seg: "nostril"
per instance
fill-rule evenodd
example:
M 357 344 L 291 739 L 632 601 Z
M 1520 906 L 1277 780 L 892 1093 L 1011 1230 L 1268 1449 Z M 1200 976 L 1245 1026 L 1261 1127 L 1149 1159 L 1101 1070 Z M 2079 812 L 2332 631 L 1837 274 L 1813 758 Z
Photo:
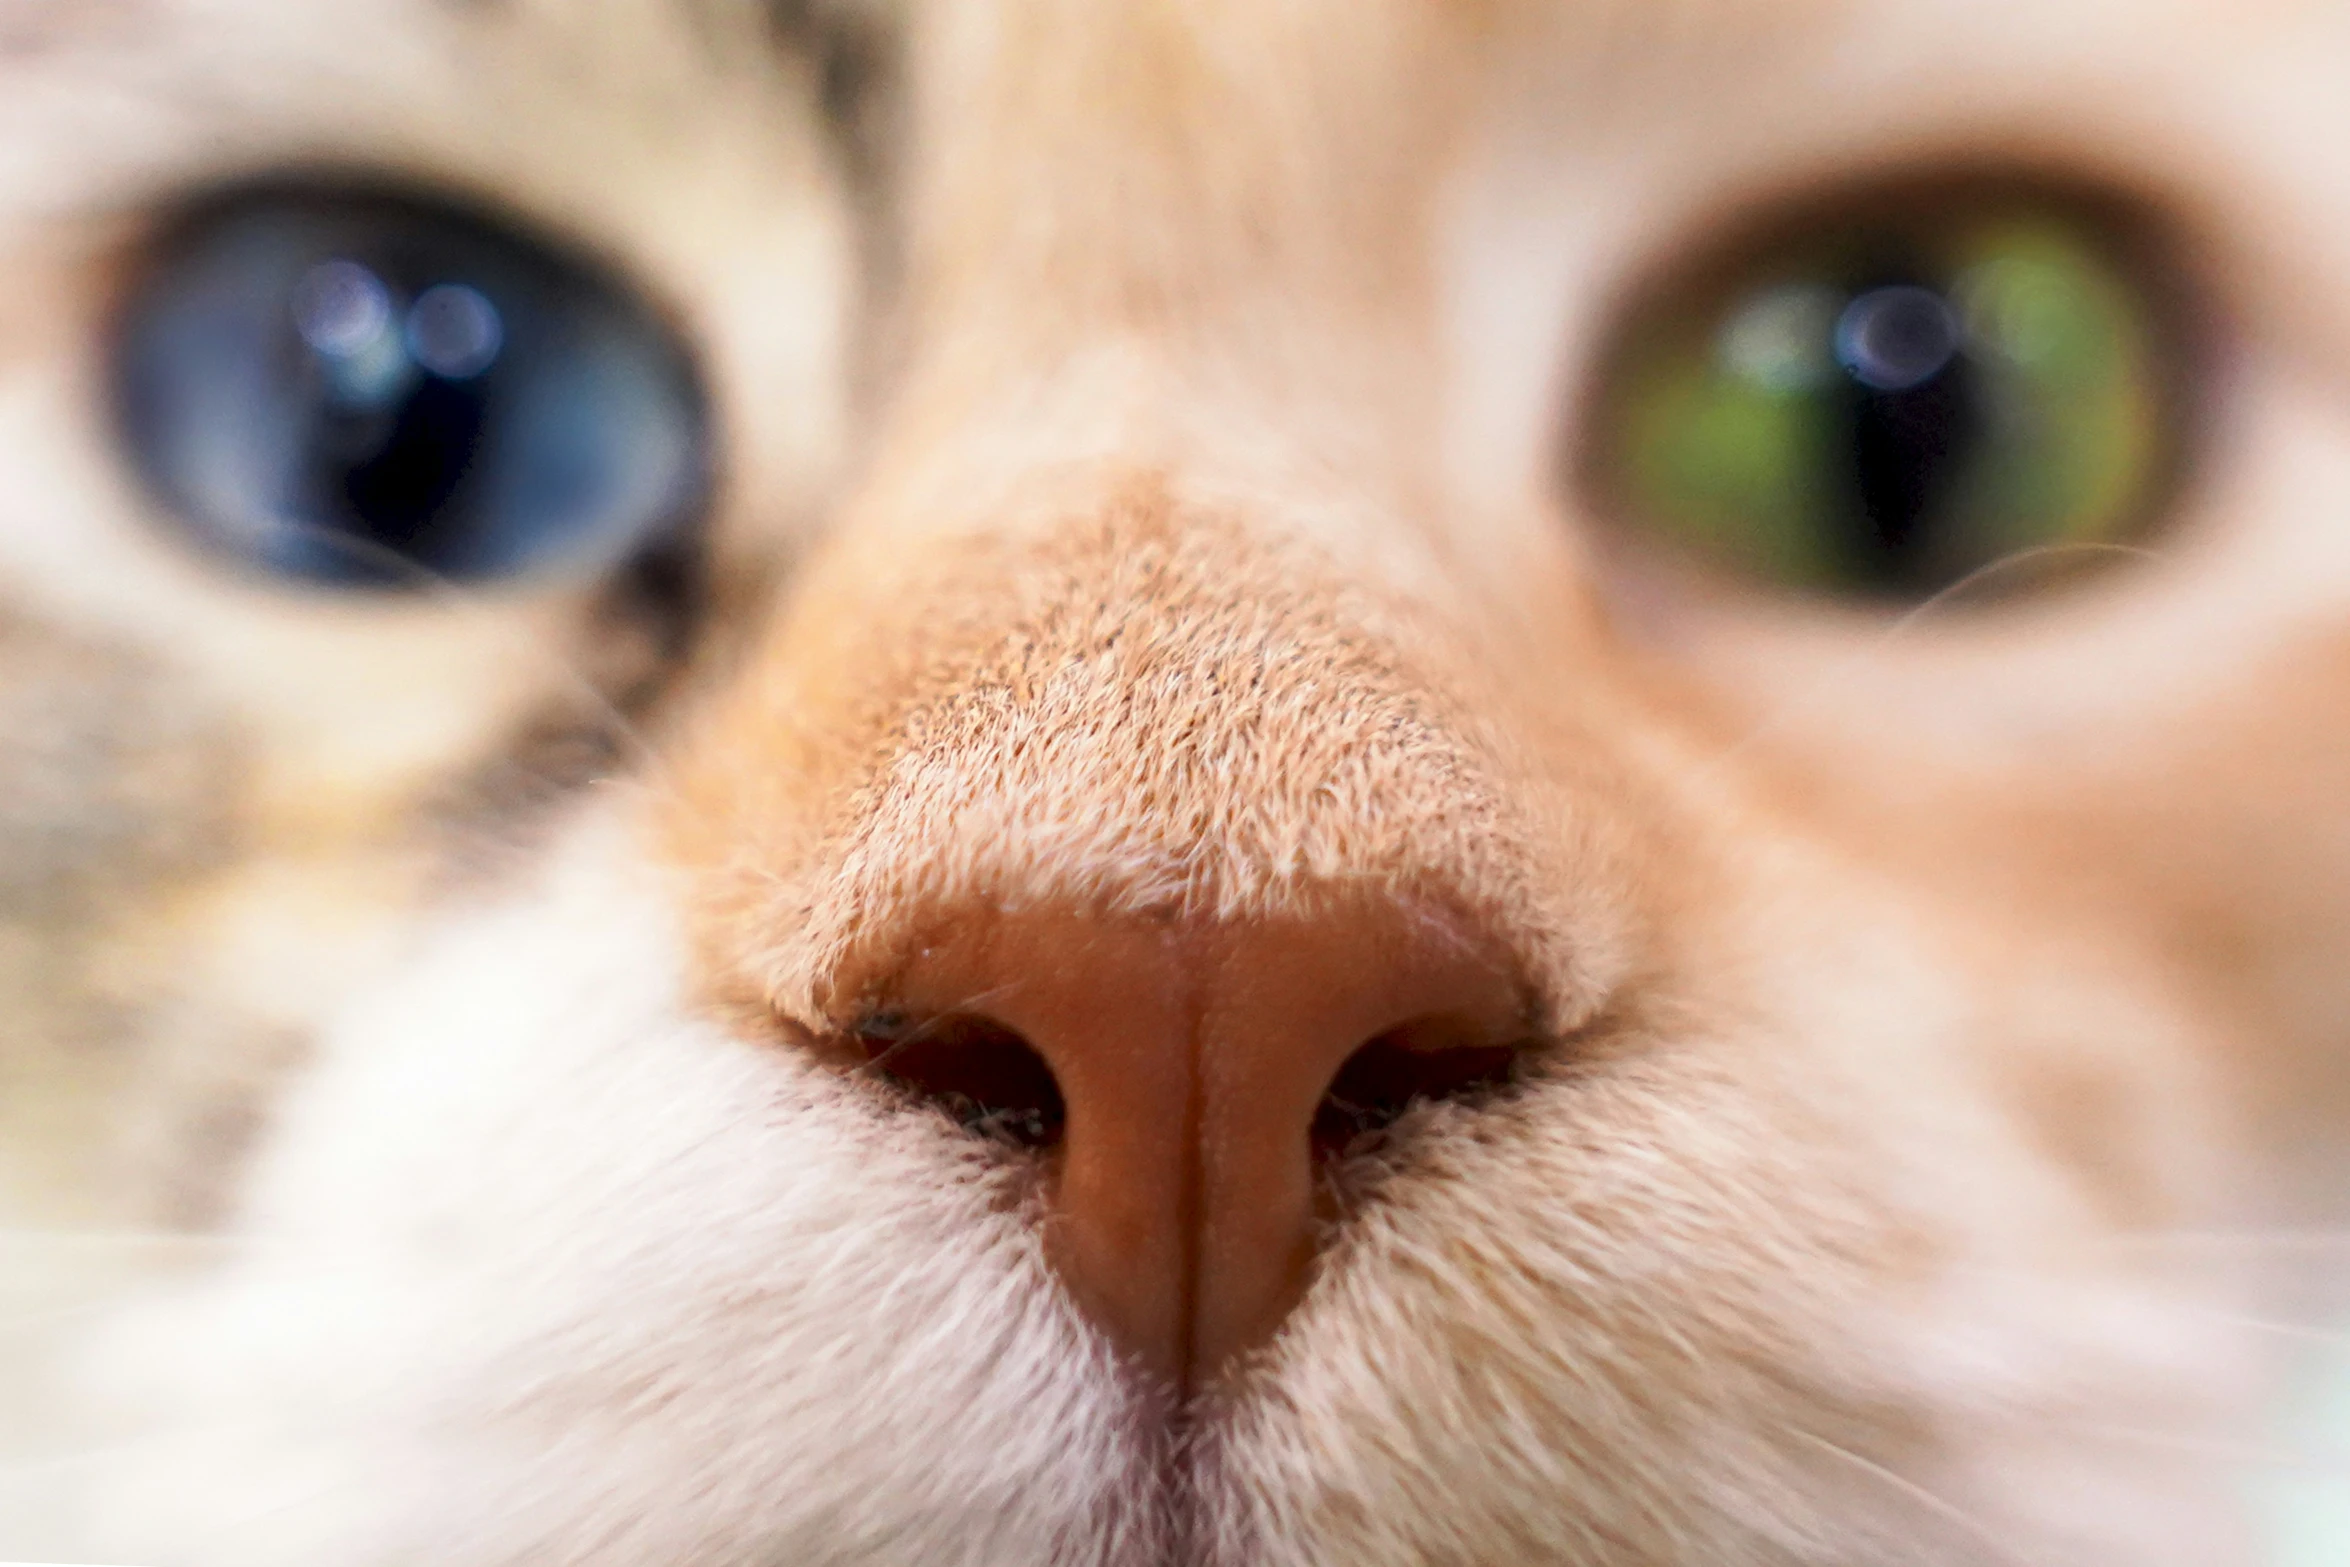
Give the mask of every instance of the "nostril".
M 858 1023 L 853 1036 L 869 1072 L 927 1102 L 976 1135 L 1031 1148 L 1050 1147 L 1062 1138 L 1067 1111 L 1057 1080 L 1041 1054 L 1018 1031 L 981 1014 L 957 1013 L 917 1020 L 902 1014 L 879 1012 Z
M 1386 1129 L 1417 1102 L 1476 1099 L 1504 1090 L 1513 1080 L 1527 1041 L 1497 1039 L 1490 1028 L 1471 1018 L 1441 1015 L 1416 1019 L 1382 1032 L 1355 1050 L 1339 1068 L 1324 1094 L 1310 1130 L 1315 1153 L 1326 1158 L 1339 1157 L 1358 1147 L 1363 1139 Z

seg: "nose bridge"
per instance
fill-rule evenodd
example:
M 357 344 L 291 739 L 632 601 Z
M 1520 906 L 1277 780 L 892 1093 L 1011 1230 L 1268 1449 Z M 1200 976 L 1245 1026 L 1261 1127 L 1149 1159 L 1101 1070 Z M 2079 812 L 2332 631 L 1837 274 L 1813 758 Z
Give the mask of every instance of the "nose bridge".
M 1283 913 L 1328 885 L 1378 883 L 1444 904 L 1467 885 L 1496 885 L 1483 861 L 1513 854 L 1498 755 L 1437 618 L 1376 591 L 1315 543 L 1216 507 L 1186 504 L 1161 475 L 1116 477 L 1062 521 L 929 541 L 911 564 L 895 546 L 838 560 L 802 596 L 823 629 L 777 647 L 780 680 L 746 722 L 797 736 L 796 755 L 827 755 L 837 769 L 817 783 L 835 850 L 810 893 L 819 926 L 829 911 L 862 924 L 871 909 L 1042 903 L 1114 913 L 1175 909 L 1230 919 Z

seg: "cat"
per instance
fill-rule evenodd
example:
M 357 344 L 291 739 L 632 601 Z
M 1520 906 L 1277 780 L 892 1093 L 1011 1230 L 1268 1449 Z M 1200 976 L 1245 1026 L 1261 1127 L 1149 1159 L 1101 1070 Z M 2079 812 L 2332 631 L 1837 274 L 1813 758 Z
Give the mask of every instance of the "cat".
M 903 0 L 0 0 L 0 1401 L 0 1555 L 155 1564 L 2210 1564 L 2273 1560 L 2251 1483 L 2298 1453 L 2273 1428 L 2300 1322 L 2322 1321 L 2350 1088 L 2350 535 L 2342 16 L 2323 7 L 1710 0 Z

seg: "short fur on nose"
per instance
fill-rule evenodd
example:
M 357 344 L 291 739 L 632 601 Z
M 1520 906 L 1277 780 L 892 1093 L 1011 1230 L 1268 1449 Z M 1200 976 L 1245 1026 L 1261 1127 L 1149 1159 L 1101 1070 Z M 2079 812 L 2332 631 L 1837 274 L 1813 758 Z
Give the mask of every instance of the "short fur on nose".
M 1188 1388 L 1269 1337 L 1303 1292 L 1314 1253 L 1316 1157 L 1412 1100 L 1457 1092 L 1504 1078 L 1525 1034 L 1525 1000 L 1511 969 L 1453 918 L 1403 904 L 1364 900 L 1317 917 L 1218 923 L 1031 909 L 963 919 L 921 948 L 892 988 L 877 1060 L 903 1083 L 965 1110 L 1002 1097 L 1032 1101 L 1005 1107 L 1048 1144 L 1058 1130 L 1049 1251 L 1078 1302 L 1148 1369 Z

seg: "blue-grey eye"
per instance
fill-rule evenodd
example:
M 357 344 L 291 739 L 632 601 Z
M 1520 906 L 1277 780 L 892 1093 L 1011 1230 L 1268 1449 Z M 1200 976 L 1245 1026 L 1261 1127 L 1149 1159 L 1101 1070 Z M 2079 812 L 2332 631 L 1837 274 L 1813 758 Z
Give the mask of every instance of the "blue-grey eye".
M 430 575 L 461 580 L 596 575 L 676 538 L 695 518 L 707 488 L 707 438 L 695 370 L 674 337 L 624 283 L 584 258 L 453 205 L 402 196 L 279 192 L 238 196 L 191 216 L 163 238 L 121 315 L 115 369 L 119 414 L 133 462 L 164 507 L 206 546 L 281 576 L 330 585 L 400 588 Z

